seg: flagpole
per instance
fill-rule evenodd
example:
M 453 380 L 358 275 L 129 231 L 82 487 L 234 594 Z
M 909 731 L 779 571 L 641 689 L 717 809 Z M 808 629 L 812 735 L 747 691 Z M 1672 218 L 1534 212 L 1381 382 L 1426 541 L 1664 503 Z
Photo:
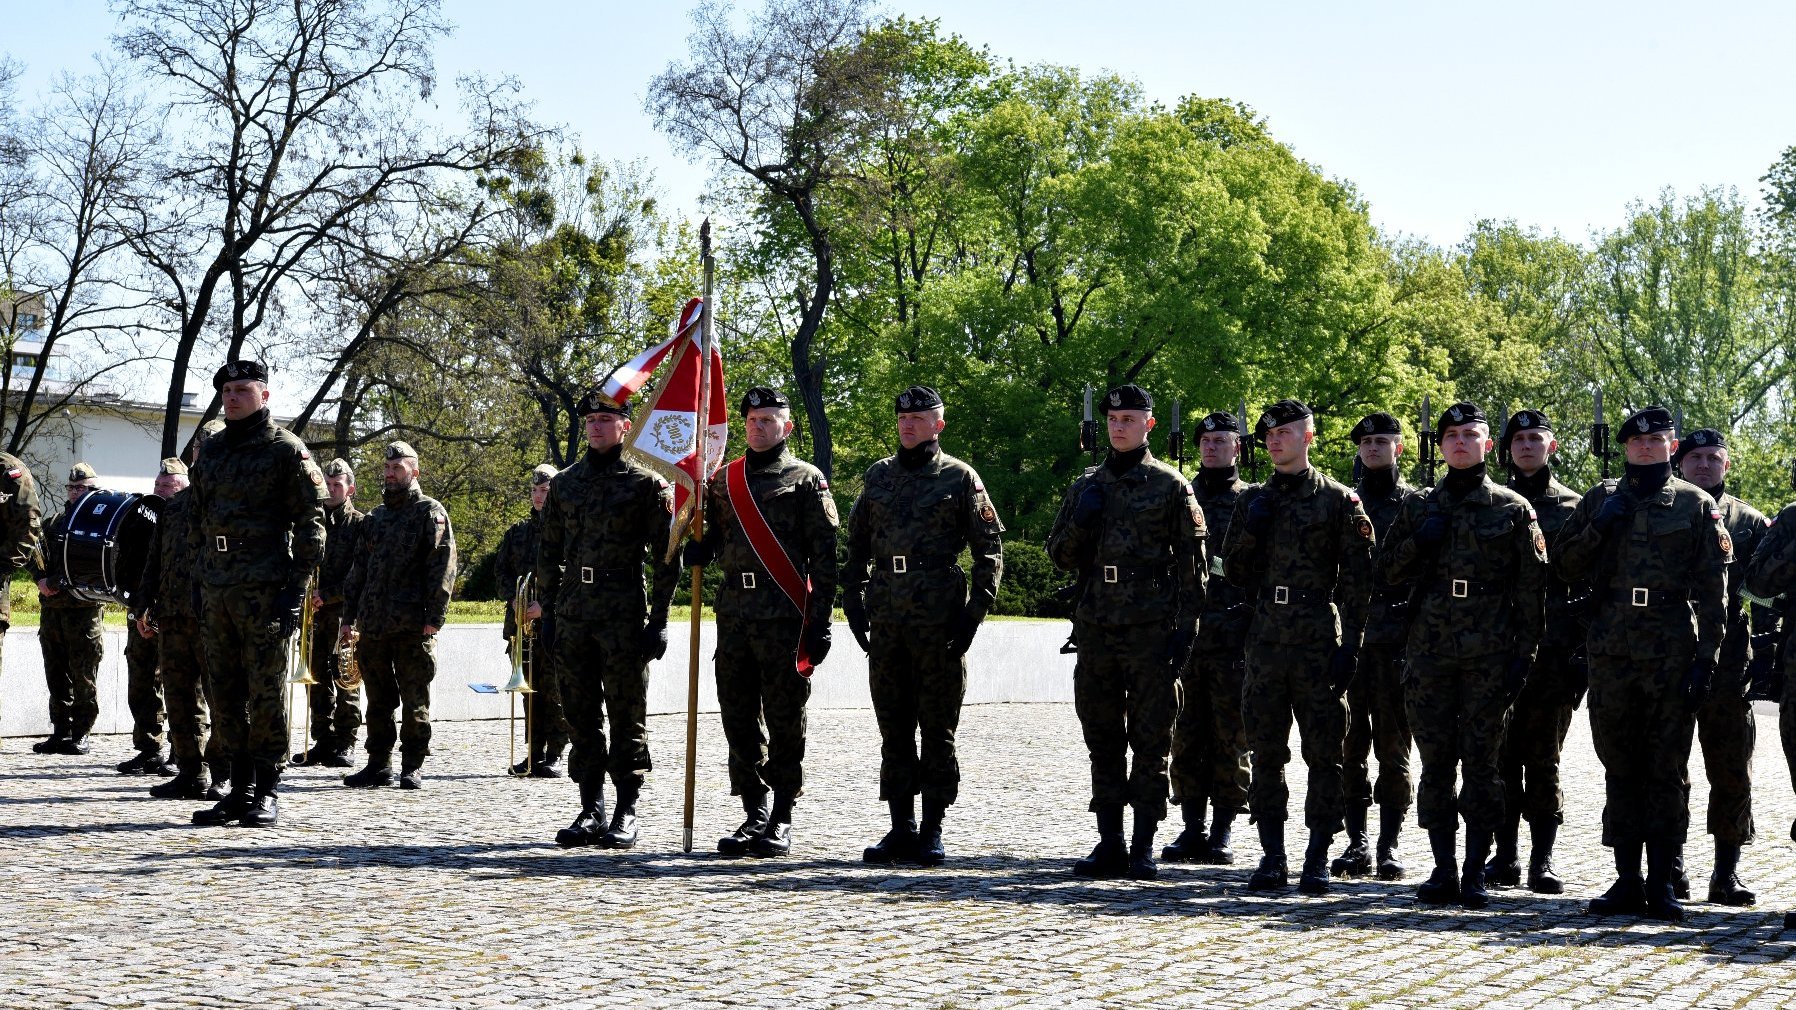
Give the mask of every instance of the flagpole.
M 714 267 L 710 241 L 710 223 L 707 217 L 700 228 L 701 261 L 703 272 L 701 322 L 699 394 L 694 408 L 694 427 L 697 462 L 691 539 L 703 540 L 706 486 L 713 322 L 712 302 Z M 683 852 L 691 853 L 693 845 L 701 620 L 703 565 L 692 567 L 691 612 L 689 634 L 689 664 L 683 814 Z

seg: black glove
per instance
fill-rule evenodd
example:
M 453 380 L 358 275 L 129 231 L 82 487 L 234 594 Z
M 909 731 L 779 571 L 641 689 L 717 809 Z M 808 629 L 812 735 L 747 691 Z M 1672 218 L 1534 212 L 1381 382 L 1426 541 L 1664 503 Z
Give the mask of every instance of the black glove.
M 1513 706 L 1523 691 L 1532 662 L 1527 657 L 1517 656 L 1510 660 L 1504 675 L 1504 688 L 1507 699 L 1506 707 Z
M 845 602 L 843 608 L 844 614 L 853 636 L 864 652 L 870 652 L 868 616 L 863 602 Z
M 1743 697 L 1748 701 L 1781 701 L 1782 679 L 1779 675 L 1778 648 L 1774 635 L 1769 632 L 1752 635 L 1751 644 L 1753 655 L 1746 671 Z
M 278 620 L 283 638 L 292 635 L 299 627 L 301 623 L 302 607 L 305 601 L 305 585 L 302 583 L 285 585 L 276 596 L 274 604 L 274 616 Z
M 1358 645 L 1343 644 L 1336 647 L 1331 656 L 1329 663 L 1330 686 L 1337 695 L 1345 694 L 1357 671 L 1357 659 Z
M 659 660 L 665 655 L 668 643 L 667 622 L 665 615 L 657 617 L 653 615 L 639 632 L 638 643 L 640 649 L 648 660 Z
M 1245 524 L 1247 532 L 1256 536 L 1262 536 L 1270 530 L 1274 516 L 1274 508 L 1269 493 L 1263 490 L 1250 500 L 1245 511 Z
M 1165 659 L 1176 675 L 1181 671 L 1190 657 L 1195 643 L 1196 627 L 1194 623 L 1184 623 L 1170 631 L 1165 648 Z
M 1412 539 L 1418 548 L 1430 552 L 1437 550 L 1445 541 L 1448 533 L 1448 518 L 1445 512 L 1435 509 L 1429 509 L 1422 520 L 1415 528 L 1412 534 Z
M 1096 526 L 1102 517 L 1105 501 L 1104 487 L 1095 481 L 1088 481 L 1076 499 L 1072 515 L 1072 524 L 1081 529 L 1090 529 Z
M 1713 671 L 1711 662 L 1699 659 L 1693 661 L 1680 682 L 1679 689 L 1687 712 L 1694 713 L 1701 707 L 1707 695 Z
M 1608 535 L 1620 523 L 1632 514 L 1632 508 L 1619 492 L 1611 492 L 1598 508 L 1592 519 L 1592 524 L 1604 535 Z
M 1588 658 L 1581 649 L 1569 658 L 1565 670 L 1565 686 L 1573 710 L 1577 709 L 1587 693 L 1589 684 L 1589 667 Z
M 718 544 L 715 538 L 697 540 L 690 540 L 685 543 L 682 553 L 682 562 L 685 567 L 692 568 L 703 566 L 708 564 L 715 559 L 718 549 Z
M 958 657 L 963 656 L 967 653 L 986 614 L 984 609 L 969 601 L 963 607 L 954 624 L 954 629 L 949 645 L 950 656 Z
M 831 627 L 826 620 L 811 623 L 806 626 L 803 636 L 804 649 L 814 667 L 820 665 L 828 655 L 832 645 Z

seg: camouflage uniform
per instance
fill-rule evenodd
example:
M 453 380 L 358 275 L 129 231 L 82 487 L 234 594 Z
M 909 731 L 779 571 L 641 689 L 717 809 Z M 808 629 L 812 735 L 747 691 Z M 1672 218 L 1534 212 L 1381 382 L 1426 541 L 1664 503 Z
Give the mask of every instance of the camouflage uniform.
M 127 704 L 133 720 L 132 738 L 134 747 L 142 754 L 160 754 L 165 742 L 163 693 L 158 677 L 158 647 L 154 641 L 140 635 L 133 621 L 127 623 L 124 654 L 127 670 Z
M 189 486 L 168 499 L 160 512 L 154 544 L 147 558 L 143 582 L 147 596 L 144 607 L 155 624 L 159 672 L 166 701 L 171 745 L 177 767 L 189 774 L 196 773 L 203 757 L 222 771 L 222 740 L 211 731 L 200 631 L 194 607 L 194 557 L 191 551 L 191 527 L 194 520 L 194 492 Z
M 81 740 L 89 734 L 98 715 L 97 672 L 103 657 L 102 605 L 81 600 L 65 589 L 50 597 L 40 593 L 40 643 L 43 653 L 53 735 L 72 740 Z M 71 506 L 65 504 L 50 521 L 45 537 L 44 558 L 35 559 L 30 566 L 33 579 L 46 579 L 60 587 L 64 578 L 59 565 Z
M 339 756 L 351 750 L 363 721 L 360 686 L 346 691 L 337 682 L 342 670 L 338 640 L 343 620 L 346 585 L 355 561 L 366 548 L 361 533 L 367 516 L 356 508 L 354 502 L 346 499 L 341 505 L 325 509 L 326 540 L 324 558 L 318 569 L 315 591 L 323 603 L 313 614 L 311 669 L 317 682 L 307 690 L 311 710 L 313 749 Z
M 28 469 L 20 460 L 8 453 L 0 452 L 0 587 L 8 587 L 14 572 L 29 567 L 38 548 L 41 533 L 39 508 L 35 482 Z M 4 645 L 5 632 L 10 628 L 11 606 L 10 592 L 0 592 L 0 648 Z
M 1412 737 L 1403 688 L 1405 644 L 1409 631 L 1408 600 L 1413 587 L 1407 584 L 1394 585 L 1381 581 L 1372 591 L 1358 672 L 1348 691 L 1348 718 L 1344 744 L 1344 794 L 1350 817 L 1364 828 L 1365 812 L 1375 800 L 1382 814 L 1400 821 L 1409 810 L 1415 793 L 1410 765 Z M 1405 496 L 1416 490 L 1396 476 L 1385 487 L 1367 476 L 1355 487 L 1373 527 L 1376 542 L 1383 546 Z M 1370 776 L 1369 755 L 1375 753 L 1379 764 L 1375 787 Z
M 429 719 L 430 686 L 436 672 L 435 634 L 424 629 L 441 627 L 445 621 L 456 569 L 456 547 L 448 513 L 438 501 L 423 495 L 415 484 L 401 491 L 389 491 L 361 523 L 354 560 L 344 587 L 343 622 L 360 632 L 355 654 L 368 695 L 366 748 L 370 767 L 386 766 L 397 739 L 401 752 L 403 773 L 417 770 L 430 752 L 431 729 Z M 394 712 L 402 709 L 402 724 L 395 728 Z
M 531 694 L 526 701 L 526 735 L 532 743 L 531 763 L 536 766 L 558 762 L 568 745 L 569 737 L 562 704 L 555 638 L 556 625 L 552 600 L 542 598 L 543 615 L 536 623 L 536 641 L 532 648 Z M 504 535 L 497 550 L 494 571 L 500 594 L 509 604 L 513 598 L 520 578 L 531 573 L 536 563 L 542 528 L 541 514 L 533 510 L 530 517 L 511 526 Z M 508 605 L 505 611 L 503 632 L 507 658 L 512 659 L 517 620 L 513 606 Z
M 1710 788 L 1707 810 L 1707 830 L 1719 844 L 1739 846 L 1751 843 L 1756 835 L 1751 802 L 1751 763 L 1756 741 L 1756 725 L 1751 704 L 1744 699 L 1752 630 L 1748 610 L 1742 597 L 1743 579 L 1737 575 L 1729 581 L 1727 624 L 1711 689 L 1697 712 L 1696 726 Z M 1737 558 L 1749 559 L 1770 525 L 1764 515 L 1738 498 L 1717 487 L 1713 493 Z
M 1762 600 L 1787 600 L 1796 596 L 1796 503 L 1784 508 L 1768 525 L 1755 548 L 1740 580 L 1745 591 Z M 1779 724 L 1784 754 L 1791 770 L 1792 781 L 1796 781 L 1796 675 L 1792 675 L 1791 666 L 1796 663 L 1796 621 L 1786 620 L 1783 625 L 1780 661 L 1782 685 Z M 1792 837 L 1796 837 L 1796 824 L 1792 824 Z
M 1181 804 L 1211 802 L 1218 815 L 1245 813 L 1250 779 L 1248 748 L 1241 713 L 1241 686 L 1244 662 L 1243 650 L 1252 607 L 1246 594 L 1221 578 L 1221 555 L 1207 552 L 1208 570 L 1193 656 L 1180 675 L 1181 700 L 1173 737 L 1170 776 L 1173 797 Z M 1237 499 L 1252 487 L 1235 476 L 1215 487 L 1207 487 L 1202 472 L 1192 486 L 1204 520 L 1207 546 L 1224 542 Z

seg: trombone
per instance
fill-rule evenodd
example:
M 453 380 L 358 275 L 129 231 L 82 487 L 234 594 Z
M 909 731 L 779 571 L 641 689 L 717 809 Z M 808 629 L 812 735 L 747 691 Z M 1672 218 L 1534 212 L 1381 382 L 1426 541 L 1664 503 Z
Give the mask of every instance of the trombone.
M 516 580 L 511 606 L 515 627 L 511 643 L 512 668 L 510 677 L 503 690 L 510 695 L 510 726 L 507 774 L 527 776 L 533 771 L 533 681 L 536 631 L 534 623 L 528 616 L 528 608 L 533 601 L 535 585 L 533 574 L 525 574 Z M 517 708 L 518 694 L 525 695 L 525 733 L 526 755 L 521 774 L 515 759 Z
M 312 669 L 312 651 L 315 624 L 310 599 L 317 574 L 315 569 L 308 577 L 301 593 L 301 614 L 298 634 L 289 640 L 287 672 L 285 683 L 288 693 L 287 739 L 290 744 L 293 719 L 291 700 L 291 688 L 304 685 L 304 727 L 302 761 L 309 760 L 310 732 L 311 689 L 317 682 Z

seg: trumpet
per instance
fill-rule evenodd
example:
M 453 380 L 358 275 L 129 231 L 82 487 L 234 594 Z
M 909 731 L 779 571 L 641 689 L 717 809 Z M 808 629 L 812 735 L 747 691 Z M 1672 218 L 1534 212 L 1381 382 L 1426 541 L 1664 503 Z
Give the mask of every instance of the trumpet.
M 309 760 L 310 734 L 310 700 L 311 688 L 318 683 L 312 669 L 312 651 L 314 636 L 314 620 L 309 598 L 318 573 L 315 569 L 308 577 L 301 595 L 302 604 L 298 634 L 289 640 L 288 653 L 288 670 L 285 684 L 289 692 L 296 686 L 304 686 L 304 720 L 302 760 Z M 291 701 L 289 697 L 287 725 L 287 738 L 291 740 L 293 716 Z
M 516 579 L 511 607 L 515 626 L 510 648 L 512 663 L 511 675 L 503 689 L 510 697 L 510 736 L 507 767 L 507 774 L 528 776 L 533 771 L 533 697 L 535 690 L 532 686 L 536 632 L 534 623 L 528 616 L 528 608 L 533 601 L 535 584 L 533 574 L 527 574 Z M 515 757 L 517 700 L 518 694 L 525 694 L 525 734 L 526 756 L 521 773 Z

